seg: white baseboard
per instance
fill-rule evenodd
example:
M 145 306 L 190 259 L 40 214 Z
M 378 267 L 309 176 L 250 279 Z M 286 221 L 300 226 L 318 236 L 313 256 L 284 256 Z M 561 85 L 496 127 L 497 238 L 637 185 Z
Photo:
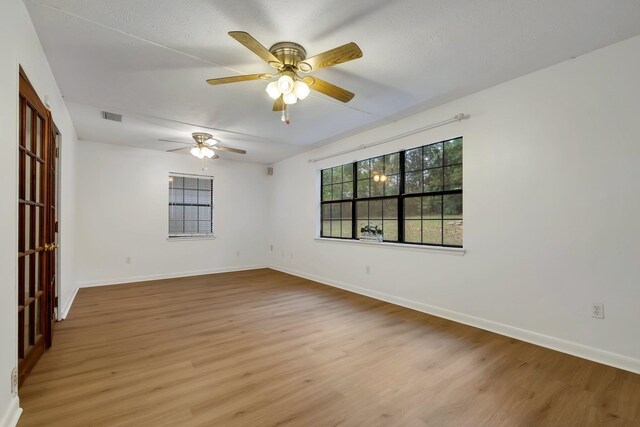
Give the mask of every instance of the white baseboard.
M 19 399 L 17 395 L 14 395 L 10 401 L 4 413 L 0 419 L 0 427 L 15 427 L 17 424 L 21 414 L 22 410 L 19 405 Z
M 71 294 L 67 299 L 65 303 L 60 312 L 59 319 L 57 320 L 65 320 L 71 308 L 73 302 L 78 292 L 79 288 L 75 287 Z
M 161 274 L 134 276 L 109 279 L 102 279 L 87 281 L 82 281 L 77 283 L 78 288 L 112 285 L 139 282 L 155 280 L 168 279 L 212 274 L 250 270 L 265 268 L 269 268 L 265 265 L 248 265 L 250 266 L 231 267 L 200 270 Z
M 272 269 L 359 294 L 436 316 L 475 327 L 551 349 L 596 362 L 640 374 L 640 360 L 623 355 L 615 353 L 532 331 L 519 328 L 493 321 L 430 305 L 372 290 L 339 282 L 322 277 L 282 267 L 271 266 Z

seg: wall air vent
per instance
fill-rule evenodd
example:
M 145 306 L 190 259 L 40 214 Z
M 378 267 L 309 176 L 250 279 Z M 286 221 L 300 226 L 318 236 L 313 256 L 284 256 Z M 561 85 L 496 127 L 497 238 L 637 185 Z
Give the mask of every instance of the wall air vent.
M 118 122 L 122 122 L 122 115 L 104 111 L 102 113 L 103 120 L 104 119 Z

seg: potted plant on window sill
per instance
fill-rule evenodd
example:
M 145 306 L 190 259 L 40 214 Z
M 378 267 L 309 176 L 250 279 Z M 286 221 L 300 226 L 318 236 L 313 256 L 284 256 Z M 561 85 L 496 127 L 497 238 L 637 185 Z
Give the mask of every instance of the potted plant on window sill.
M 377 226 L 366 225 L 360 229 L 361 233 L 359 240 L 369 241 L 376 242 L 383 242 L 383 229 L 376 225 Z

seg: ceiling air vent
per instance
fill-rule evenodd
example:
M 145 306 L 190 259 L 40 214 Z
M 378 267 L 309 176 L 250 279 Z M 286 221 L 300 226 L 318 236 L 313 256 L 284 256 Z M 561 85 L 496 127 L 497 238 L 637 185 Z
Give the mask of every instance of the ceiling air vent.
M 119 122 L 122 122 L 122 115 L 114 113 L 103 111 L 102 114 L 103 119 Z

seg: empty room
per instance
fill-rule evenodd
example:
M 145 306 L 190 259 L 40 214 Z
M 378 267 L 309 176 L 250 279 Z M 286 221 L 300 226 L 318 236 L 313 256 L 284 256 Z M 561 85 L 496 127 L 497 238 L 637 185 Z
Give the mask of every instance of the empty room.
M 349 426 L 434 427 L 483 426 L 640 426 L 640 7 L 638 0 L 395 0 L 288 2 L 277 0 L 1 0 L 0 21 L 0 267 L 0 427 L 84 426 Z

